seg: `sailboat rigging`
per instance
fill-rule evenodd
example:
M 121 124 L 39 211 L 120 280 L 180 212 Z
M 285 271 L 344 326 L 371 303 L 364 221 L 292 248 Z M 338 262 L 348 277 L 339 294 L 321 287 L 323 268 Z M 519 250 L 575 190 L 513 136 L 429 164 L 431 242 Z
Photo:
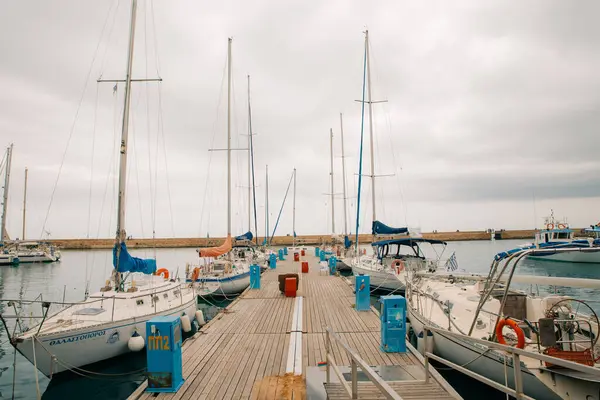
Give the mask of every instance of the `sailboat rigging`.
M 196 302 L 193 287 L 168 278 L 168 270 L 162 268 L 163 275 L 149 275 L 156 271 L 156 260 L 145 260 L 131 256 L 128 252 L 125 243 L 126 178 L 131 91 L 137 0 L 132 0 L 129 41 L 125 85 L 125 95 L 120 146 L 120 157 L 117 226 L 113 256 L 113 266 L 112 279 L 101 289 L 84 300 L 61 309 L 63 304 L 43 303 L 43 318 L 19 316 L 29 328 L 10 337 L 11 344 L 43 373 L 49 377 L 59 372 L 93 363 L 126 353 L 143 349 L 146 332 L 146 322 L 156 316 L 180 316 L 190 320 L 195 316 Z M 127 282 L 123 276 L 123 272 L 130 272 L 128 276 L 133 278 L 133 272 L 143 272 Z

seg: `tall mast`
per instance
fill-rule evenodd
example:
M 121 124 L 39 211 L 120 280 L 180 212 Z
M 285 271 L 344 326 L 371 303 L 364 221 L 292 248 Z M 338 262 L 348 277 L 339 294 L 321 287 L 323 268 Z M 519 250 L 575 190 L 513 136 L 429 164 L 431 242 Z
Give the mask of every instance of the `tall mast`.
M 7 207 L 8 197 L 8 193 L 10 178 L 10 174 L 12 158 L 13 143 L 7 148 L 6 157 L 5 174 L 5 178 L 3 194 L 2 213 L 2 217 L 0 231 L 0 242 L 5 243 L 3 242 L 7 239 L 6 234 Z
M 247 78 L 248 82 L 248 91 L 247 95 L 248 99 L 248 172 L 247 170 L 248 176 L 248 230 L 252 232 L 251 217 L 251 196 L 252 192 L 251 171 L 251 137 L 252 133 L 251 129 L 250 102 L 250 77 L 248 74 Z
M 26 167 L 25 169 L 24 189 L 23 206 L 22 229 L 22 233 L 21 240 L 25 240 L 26 224 L 26 213 L 27 193 L 28 169 Z
M 137 0 L 132 0 L 130 30 L 129 45 L 128 52 L 125 85 L 125 94 L 123 118 L 120 151 L 119 188 L 118 199 L 117 231 L 116 235 L 117 253 L 117 261 L 115 277 L 117 290 L 120 288 L 120 275 L 118 272 L 118 264 L 120 256 L 120 243 L 124 241 L 126 236 L 125 225 L 126 186 L 127 164 L 127 144 L 130 112 L 132 68 L 134 48 L 135 26 L 136 20 Z
M 296 168 L 294 168 L 293 176 L 294 182 L 294 186 L 293 207 L 293 245 L 295 248 L 296 238 L 295 224 L 296 218 Z
M 335 210 L 334 203 L 335 205 L 334 198 L 334 184 L 333 161 L 333 131 L 330 127 L 330 168 L 331 190 L 331 209 L 332 217 L 331 215 L 332 227 L 332 234 L 335 234 Z
M 248 118 L 249 140 L 249 144 L 251 172 L 252 182 L 252 188 L 254 216 L 255 238 L 256 244 L 258 244 L 258 238 L 257 215 L 256 192 L 255 175 L 254 171 L 253 144 L 253 138 L 252 119 L 250 95 L 250 77 L 248 74 Z
M 343 115 L 344 114 L 340 113 L 340 128 L 342 160 L 342 172 L 343 180 L 342 178 L 343 188 L 343 195 L 344 217 L 344 234 L 348 234 L 347 219 L 347 204 L 346 183 L 345 160 L 344 150 L 343 127 Z
M 268 181 L 269 183 L 268 176 L 268 165 L 266 165 L 266 181 L 265 188 L 266 192 L 265 199 L 265 217 L 266 229 L 265 233 L 266 243 L 268 246 L 269 242 L 269 220 L 268 199 L 268 193 L 269 195 L 268 186 Z
M 227 112 L 227 186 L 227 205 L 228 209 L 227 220 L 227 235 L 231 237 L 231 71 L 232 62 L 231 55 L 232 38 L 228 38 L 228 96 L 227 103 L 228 107 Z
M 373 120 L 372 107 L 371 79 L 370 68 L 369 43 L 368 36 L 368 29 L 365 33 L 365 45 L 367 68 L 368 96 L 367 102 L 369 109 L 369 119 L 370 141 L 370 162 L 372 202 L 372 220 L 376 221 L 375 183 L 374 150 Z

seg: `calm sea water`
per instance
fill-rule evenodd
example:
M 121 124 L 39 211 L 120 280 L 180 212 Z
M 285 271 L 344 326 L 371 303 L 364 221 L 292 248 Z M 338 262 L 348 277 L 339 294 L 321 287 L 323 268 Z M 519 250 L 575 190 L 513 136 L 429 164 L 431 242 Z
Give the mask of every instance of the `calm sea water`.
M 83 299 L 86 288 L 86 281 L 90 282 L 90 292 L 98 291 L 111 272 L 111 251 L 63 251 L 62 262 L 50 264 L 23 264 L 17 267 L 0 267 L 0 297 L 4 299 L 32 299 L 42 294 L 44 300 L 63 301 L 77 301 Z M 108 360 L 93 366 L 95 372 L 114 375 L 95 375 L 93 379 L 81 377 L 72 373 L 62 374 L 51 381 L 38 373 L 40 391 L 45 399 L 85 398 L 89 400 L 96 399 L 115 399 L 126 398 L 144 378 L 142 374 L 127 374 L 132 371 L 138 371 L 145 367 L 145 352 L 138 354 L 128 354 L 116 360 Z M 14 398 L 23 399 L 36 398 L 37 392 L 33 365 L 14 351 L 8 342 L 5 330 L 0 328 L 0 398 L 13 398 L 13 382 L 14 378 Z M 451 242 L 445 251 L 444 258 L 455 250 L 460 267 L 468 271 L 485 273 L 489 268 L 493 255 L 501 251 L 519 246 L 523 241 L 511 241 Z M 579 266 L 550 262 L 543 263 L 524 261 L 519 268 L 519 273 L 558 276 L 600 278 L 600 266 Z M 159 267 L 165 267 L 183 276 L 187 262 L 193 262 L 198 258 L 194 249 L 158 249 L 156 255 Z M 573 295 L 579 298 L 590 301 L 594 308 L 600 310 L 600 304 L 592 299 L 600 297 L 600 290 L 557 288 L 560 293 Z M 211 300 L 211 304 L 200 305 L 210 315 L 228 303 Z M 448 378 L 456 385 L 467 385 L 472 389 L 472 383 L 448 372 Z M 154 257 L 154 250 L 139 250 L 131 252 L 138 257 Z M 4 302 L 0 307 L 2 314 L 14 314 Z M 554 292 L 554 288 L 539 287 L 541 293 Z

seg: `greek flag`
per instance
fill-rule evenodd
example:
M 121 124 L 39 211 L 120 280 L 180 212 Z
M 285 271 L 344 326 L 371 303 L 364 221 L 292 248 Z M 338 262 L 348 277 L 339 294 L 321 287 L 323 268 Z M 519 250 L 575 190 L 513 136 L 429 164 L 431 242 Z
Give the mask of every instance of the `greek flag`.
M 458 265 L 456 257 L 455 252 L 453 252 L 446 262 L 445 267 L 446 271 L 454 271 L 458 270 Z

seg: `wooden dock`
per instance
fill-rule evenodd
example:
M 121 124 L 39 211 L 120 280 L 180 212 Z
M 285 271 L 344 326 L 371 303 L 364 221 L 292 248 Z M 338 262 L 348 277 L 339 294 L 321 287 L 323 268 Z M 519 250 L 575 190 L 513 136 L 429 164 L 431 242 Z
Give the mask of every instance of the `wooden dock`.
M 424 374 L 423 358 L 412 352 L 402 353 L 385 353 L 380 350 L 380 321 L 376 310 L 358 312 L 354 310 L 355 295 L 346 278 L 327 275 L 321 272 L 313 250 L 309 248 L 303 259 L 309 261 L 310 271 L 306 274 L 300 274 L 301 263 L 294 262 L 291 252 L 285 261 L 277 261 L 277 269 L 270 269 L 261 275 L 261 290 L 248 289 L 183 345 L 183 375 L 186 381 L 178 393 L 157 395 L 145 392 L 145 382 L 131 395 L 130 399 L 151 399 L 155 397 L 174 400 L 200 399 L 307 399 L 306 371 L 326 360 L 326 327 L 330 327 L 370 366 L 399 366 L 406 378 L 392 386 L 403 398 L 418 399 L 451 399 L 460 397 L 432 367 L 432 378 L 427 385 L 423 382 Z M 278 290 L 278 274 L 296 272 L 301 277 L 297 296 L 302 296 L 302 305 L 299 309 L 297 298 L 286 298 Z M 348 353 L 332 341 L 333 355 L 338 366 L 351 365 Z M 332 398 L 346 398 L 341 385 L 332 383 L 326 388 Z M 367 382 L 359 382 L 360 394 L 377 395 L 377 390 L 372 391 Z M 325 388 L 321 382 L 320 386 L 325 394 Z M 293 327 L 301 327 L 300 333 Z

